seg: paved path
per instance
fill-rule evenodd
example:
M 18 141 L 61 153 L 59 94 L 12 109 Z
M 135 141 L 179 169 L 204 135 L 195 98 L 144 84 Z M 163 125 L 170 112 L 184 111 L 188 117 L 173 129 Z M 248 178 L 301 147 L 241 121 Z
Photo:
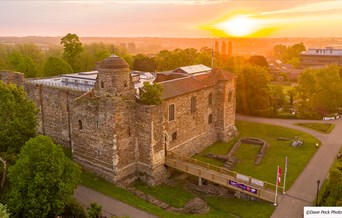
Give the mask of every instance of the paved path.
M 157 216 L 149 214 L 149 213 L 136 208 L 115 199 L 105 195 L 96 191 L 83 186 L 78 186 L 74 193 L 74 197 L 84 206 L 88 208 L 91 202 L 95 202 L 102 206 L 102 214 L 107 217 L 116 216 L 122 217 L 139 218 L 156 218 Z
M 281 199 L 277 207 L 271 217 L 274 218 L 292 218 L 303 217 L 303 210 L 304 206 L 311 206 L 315 204 L 316 193 L 317 189 L 317 180 L 321 180 L 320 186 L 323 184 L 331 165 L 336 158 L 338 152 L 342 146 L 342 119 L 329 121 L 296 120 L 274 119 L 252 117 L 237 115 L 237 120 L 244 120 L 252 122 L 266 123 L 288 127 L 306 132 L 318 138 L 322 143 L 318 150 L 300 175 L 292 185 L 291 187 Z M 302 127 L 291 125 L 297 122 L 318 122 L 331 123 L 335 124 L 334 130 L 329 134 L 322 134 Z

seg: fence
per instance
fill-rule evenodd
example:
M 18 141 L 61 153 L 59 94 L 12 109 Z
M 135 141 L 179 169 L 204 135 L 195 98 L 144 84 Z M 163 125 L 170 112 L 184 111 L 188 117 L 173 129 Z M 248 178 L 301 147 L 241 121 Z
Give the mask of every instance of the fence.
M 65 88 L 75 90 L 87 92 L 91 90 L 94 87 L 90 86 L 79 85 L 75 85 L 69 84 L 71 85 L 66 85 L 59 81 L 54 82 L 54 81 L 35 80 L 34 80 L 27 80 L 28 83 L 38 84 L 42 84 L 48 86 L 63 88 Z
M 169 154 L 166 158 L 166 165 L 171 167 L 188 173 L 208 180 L 221 185 L 241 191 L 245 193 L 270 202 L 274 202 L 275 195 L 276 185 L 268 182 L 259 180 L 250 176 L 243 175 L 236 172 L 201 161 L 192 158 L 184 157 L 170 151 Z M 241 184 L 248 187 L 252 189 L 258 189 L 253 194 L 250 190 L 246 191 L 235 187 L 233 187 L 231 183 L 236 183 Z M 280 194 L 283 190 L 283 186 L 278 186 L 278 191 Z

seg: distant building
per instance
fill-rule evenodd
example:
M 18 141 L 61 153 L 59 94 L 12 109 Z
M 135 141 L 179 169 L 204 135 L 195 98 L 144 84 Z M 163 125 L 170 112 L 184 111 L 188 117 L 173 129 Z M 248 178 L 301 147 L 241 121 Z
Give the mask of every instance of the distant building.
M 279 81 L 280 82 L 285 80 L 296 81 L 303 70 L 304 69 L 298 69 L 294 68 L 291 64 L 285 64 L 283 63 L 279 60 L 278 59 L 274 60 L 268 59 L 269 71 L 275 81 Z
M 308 51 L 302 52 L 300 55 L 300 66 L 304 68 L 308 67 L 317 66 L 323 66 L 327 65 L 332 64 L 342 65 L 342 49 L 335 49 L 332 47 L 327 47 L 324 49 L 308 49 Z
M 175 73 L 179 73 L 187 75 L 192 75 L 202 73 L 207 73 L 211 71 L 211 68 L 207 67 L 207 66 L 200 64 L 198 65 L 194 65 L 190 66 L 180 67 L 173 71 Z

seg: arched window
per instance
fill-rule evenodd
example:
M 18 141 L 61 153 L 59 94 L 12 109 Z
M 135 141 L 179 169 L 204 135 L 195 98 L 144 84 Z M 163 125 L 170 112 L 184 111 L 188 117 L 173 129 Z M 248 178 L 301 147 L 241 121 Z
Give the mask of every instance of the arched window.
M 169 107 L 169 121 L 171 121 L 175 120 L 175 105 L 173 104 L 172 103 Z
M 79 120 L 78 121 L 79 130 L 82 130 L 83 128 L 82 122 L 83 121 Z

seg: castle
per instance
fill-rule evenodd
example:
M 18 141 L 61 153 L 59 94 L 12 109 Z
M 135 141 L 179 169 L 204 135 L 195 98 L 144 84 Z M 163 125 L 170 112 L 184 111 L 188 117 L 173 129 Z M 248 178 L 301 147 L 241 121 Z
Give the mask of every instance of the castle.
M 129 183 L 137 179 L 152 185 L 162 182 L 168 175 L 167 171 L 164 165 L 166 155 L 171 151 L 184 156 L 190 156 L 201 151 L 218 140 L 228 141 L 238 133 L 235 127 L 235 79 L 231 74 L 220 69 L 213 69 L 200 65 L 179 68 L 173 71 L 158 73 L 156 78 L 151 79 L 151 74 L 140 76 L 131 72 L 127 63 L 118 56 L 112 55 L 96 65 L 96 71 L 86 72 L 45 79 L 28 79 L 24 80 L 21 74 L 10 72 L 0 72 L 0 80 L 7 82 L 12 82 L 23 86 L 28 95 L 36 104 L 39 109 L 39 119 L 38 132 L 53 138 L 55 142 L 71 147 L 73 160 L 79 163 L 83 168 L 96 174 L 114 183 Z M 145 105 L 138 100 L 140 88 L 143 80 L 157 82 L 163 86 L 163 103 L 159 105 Z

